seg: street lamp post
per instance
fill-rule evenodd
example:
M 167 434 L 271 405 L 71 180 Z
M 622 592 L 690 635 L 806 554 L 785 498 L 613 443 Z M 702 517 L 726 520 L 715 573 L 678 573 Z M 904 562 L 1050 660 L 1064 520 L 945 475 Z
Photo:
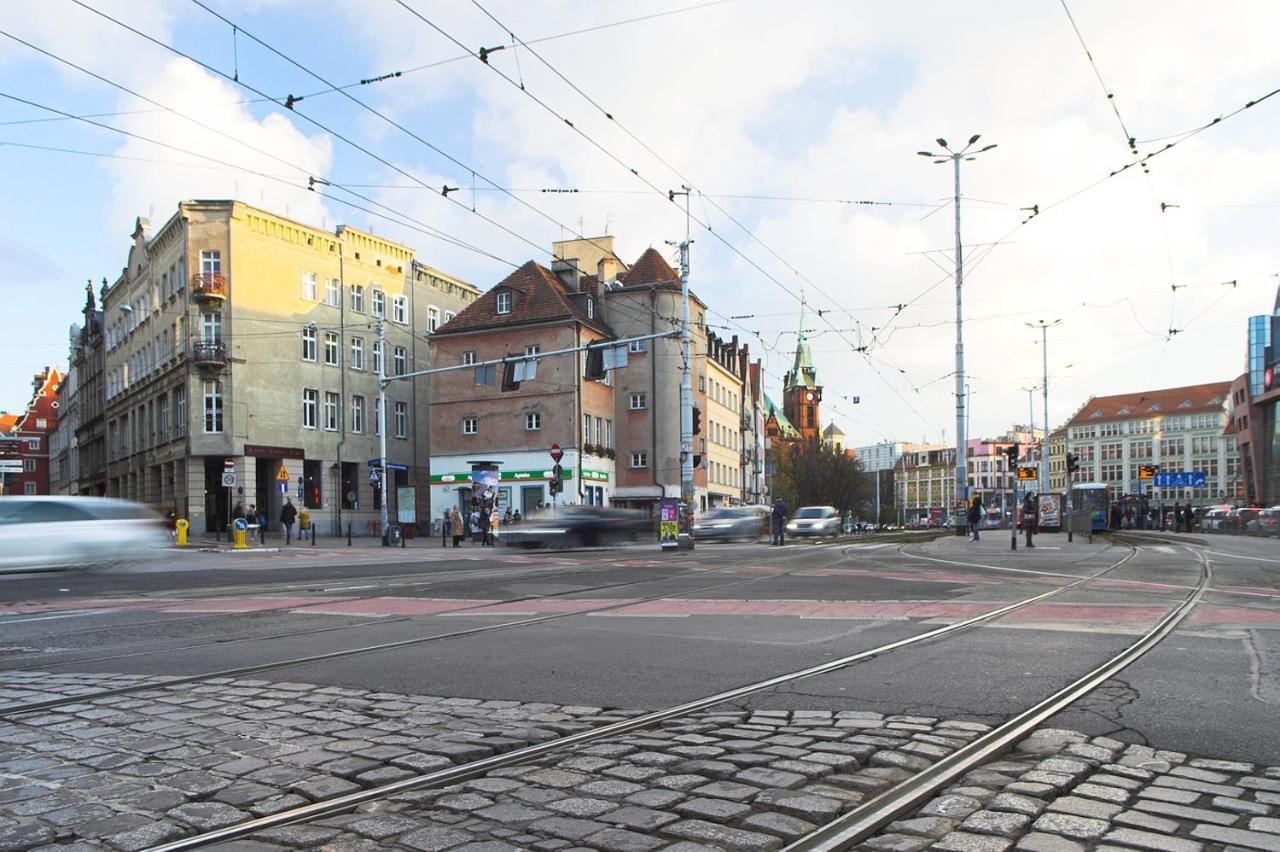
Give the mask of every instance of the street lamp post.
M 955 470 L 956 505 L 963 499 L 967 504 L 968 490 L 965 411 L 966 407 L 963 338 L 963 312 L 962 307 L 963 267 L 961 232 L 960 160 L 973 160 L 977 154 L 988 151 L 996 147 L 994 143 L 979 149 L 973 149 L 981 135 L 974 134 L 963 149 L 954 152 L 943 137 L 935 141 L 942 151 L 918 151 L 918 155 L 931 158 L 934 163 L 952 162 L 954 169 L 955 247 L 956 355 L 956 382 L 955 386 L 957 431 Z M 956 535 L 967 533 L 967 512 L 957 510 Z
M 1059 324 L 1063 321 L 1059 318 L 1049 322 L 1040 319 L 1037 323 L 1025 323 L 1030 328 L 1040 328 L 1042 335 L 1042 359 L 1043 369 L 1042 384 L 1044 411 L 1044 428 L 1040 448 L 1040 488 L 1042 493 L 1048 489 L 1049 476 L 1048 435 L 1049 416 L 1048 411 L 1047 347 L 1047 329 Z

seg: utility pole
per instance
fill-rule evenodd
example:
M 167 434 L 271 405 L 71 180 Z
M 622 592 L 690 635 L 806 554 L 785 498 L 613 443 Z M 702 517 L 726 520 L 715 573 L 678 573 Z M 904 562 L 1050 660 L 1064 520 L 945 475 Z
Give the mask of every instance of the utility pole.
M 932 158 L 935 163 L 953 162 L 954 169 L 955 251 L 956 353 L 956 380 L 955 387 L 957 432 L 955 469 L 956 535 L 967 533 L 967 511 L 959 507 L 962 500 L 967 504 L 968 490 L 965 411 L 967 402 L 966 397 L 964 362 L 962 294 L 963 286 L 963 268 L 961 230 L 960 160 L 973 160 L 977 154 L 988 151 L 996 147 L 994 143 L 977 150 L 972 150 L 981 135 L 975 134 L 969 140 L 965 147 L 958 151 L 952 151 L 943 137 L 935 141 L 945 153 L 925 151 L 916 152 L 922 156 Z
M 378 361 L 379 413 L 380 489 L 381 494 L 380 507 L 380 521 L 384 546 L 389 546 L 388 523 L 387 479 L 388 475 L 387 446 L 386 436 L 388 428 L 386 413 L 386 389 L 388 382 L 386 371 L 387 354 L 384 324 L 384 320 L 379 318 L 376 325 L 376 334 L 380 357 Z
M 691 332 L 690 323 L 689 275 L 690 268 L 689 249 L 692 242 L 690 235 L 689 197 L 691 187 L 683 184 L 681 192 L 671 191 L 668 196 L 672 201 L 676 195 L 684 195 L 686 202 L 686 238 L 678 244 L 680 250 L 681 304 L 681 350 L 682 366 L 680 392 L 680 437 L 681 499 L 685 507 L 685 518 L 688 546 L 693 548 L 693 530 L 695 491 L 694 483 L 693 410 Z
M 1040 328 L 1042 335 L 1042 357 L 1043 369 L 1042 382 L 1044 413 L 1044 428 L 1040 448 L 1041 457 L 1040 470 L 1040 488 L 1042 493 L 1047 492 L 1049 487 L 1048 427 L 1049 423 L 1048 404 L 1047 353 L 1047 328 L 1055 326 L 1063 322 L 1060 318 L 1050 322 L 1040 320 L 1036 323 L 1025 323 L 1030 328 Z

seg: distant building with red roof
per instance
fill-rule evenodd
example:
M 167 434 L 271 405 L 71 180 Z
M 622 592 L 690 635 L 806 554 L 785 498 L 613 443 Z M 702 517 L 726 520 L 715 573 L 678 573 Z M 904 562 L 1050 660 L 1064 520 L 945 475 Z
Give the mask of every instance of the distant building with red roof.
M 62 379 L 62 373 L 50 365 L 32 378 L 33 394 L 24 411 L 19 414 L 0 413 L 0 458 L 9 463 L 0 479 L 4 483 L 3 494 L 46 495 L 50 494 L 50 464 L 49 439 L 57 420 L 57 391 Z M 9 470 L 9 465 L 16 467 L 20 460 L 21 472 Z

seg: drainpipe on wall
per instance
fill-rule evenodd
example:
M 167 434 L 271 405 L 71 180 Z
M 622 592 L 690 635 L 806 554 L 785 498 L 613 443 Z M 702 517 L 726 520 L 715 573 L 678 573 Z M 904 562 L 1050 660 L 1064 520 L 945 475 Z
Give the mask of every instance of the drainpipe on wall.
M 339 422 L 339 439 L 336 446 L 336 470 L 337 488 L 335 536 L 342 536 L 342 508 L 345 495 L 343 483 L 342 450 L 346 440 L 346 411 L 347 397 L 345 389 L 345 381 L 348 365 L 345 349 L 348 344 L 345 337 L 345 306 L 346 302 L 343 247 L 340 238 L 338 243 L 339 255 L 339 295 L 340 301 L 339 346 L 340 379 Z

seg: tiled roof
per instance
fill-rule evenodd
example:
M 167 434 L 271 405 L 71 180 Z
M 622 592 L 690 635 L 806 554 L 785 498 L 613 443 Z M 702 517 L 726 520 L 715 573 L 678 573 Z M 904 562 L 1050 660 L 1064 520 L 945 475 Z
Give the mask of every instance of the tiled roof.
M 679 275 L 666 261 L 658 251 L 650 246 L 640 257 L 630 269 L 618 276 L 620 281 L 626 286 L 671 282 L 679 280 Z
M 7 433 L 13 431 L 16 426 L 19 419 L 19 414 L 0 413 L 0 433 Z
M 824 436 L 842 435 L 846 434 L 833 423 L 827 426 L 823 431 Z
M 789 420 L 780 408 L 774 403 L 767 393 L 764 397 L 765 407 L 765 420 L 771 415 L 775 417 L 784 438 L 797 438 L 801 437 L 799 432 Z
M 611 335 L 611 331 L 598 319 L 589 319 L 570 291 L 554 273 L 534 261 L 529 261 L 468 305 L 451 320 L 438 328 L 435 334 L 446 335 L 485 329 L 522 326 L 527 324 L 557 320 L 576 320 Z M 504 291 L 510 291 L 514 297 L 511 312 L 504 314 L 497 313 L 497 294 Z
M 1227 381 L 1134 393 L 1091 398 L 1068 423 L 1068 426 L 1108 420 L 1145 418 L 1161 415 L 1173 415 L 1218 412 L 1230 392 L 1231 382 Z

